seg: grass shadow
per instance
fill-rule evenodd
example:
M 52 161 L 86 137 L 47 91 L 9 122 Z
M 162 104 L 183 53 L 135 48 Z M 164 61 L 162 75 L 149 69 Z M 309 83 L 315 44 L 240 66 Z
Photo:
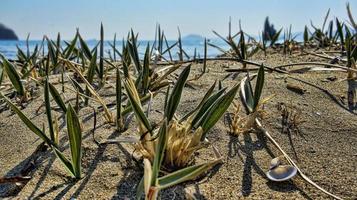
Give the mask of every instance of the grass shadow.
M 18 176 L 31 176 L 35 173 L 37 166 L 41 164 L 49 157 L 47 153 L 48 153 L 47 146 L 42 143 L 41 143 L 29 157 L 22 161 L 10 170 L 5 174 L 5 177 Z M 12 184 L 8 183 L 10 184 L 1 184 L 0 187 L 0 197 L 7 197 L 16 196 L 26 184 L 26 183 L 19 185 Z
M 269 188 L 275 191 L 285 193 L 291 193 L 296 191 L 300 191 L 299 192 L 305 199 L 312 200 L 312 198 L 297 186 L 294 182 L 290 180 L 291 181 L 277 182 L 269 181 L 266 183 Z
M 82 192 L 96 168 L 97 168 L 98 164 L 98 163 L 102 161 L 104 157 L 104 154 L 109 144 L 101 144 L 103 145 L 99 145 L 99 147 L 94 158 L 90 164 L 88 170 L 84 179 L 82 179 L 81 183 L 76 190 L 71 196 L 71 198 L 77 198 L 81 192 Z M 131 160 L 131 155 L 121 144 L 117 143 L 116 145 L 117 145 L 120 151 L 124 154 L 127 161 Z M 108 138 L 109 139 L 113 139 L 121 134 L 115 130 Z
M 253 170 L 262 177 L 266 179 L 265 173 L 256 162 L 254 156 L 254 152 L 260 150 L 265 149 L 272 158 L 276 156 L 267 145 L 267 140 L 260 132 L 256 133 L 257 141 L 253 141 L 251 133 L 243 133 L 244 145 L 240 142 L 238 137 L 230 136 L 230 140 L 228 146 L 229 150 L 228 151 L 229 157 L 233 157 L 237 155 L 244 164 L 242 184 L 241 191 L 242 195 L 245 197 L 249 196 L 252 190 L 253 185 L 252 172 Z M 240 150 L 243 154 L 238 154 Z
M 292 76 L 288 77 L 294 80 L 299 81 L 310 86 L 315 88 L 318 89 L 324 93 L 334 102 L 340 107 L 345 110 L 354 115 L 357 115 L 357 113 L 353 112 L 354 111 L 344 106 L 335 96 L 336 95 L 334 95 L 327 90 L 321 87 L 307 81 L 294 77 L 290 77 Z

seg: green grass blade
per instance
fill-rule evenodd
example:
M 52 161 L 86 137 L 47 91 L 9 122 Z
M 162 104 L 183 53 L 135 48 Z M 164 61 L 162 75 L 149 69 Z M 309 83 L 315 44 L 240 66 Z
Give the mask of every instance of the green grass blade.
M 121 111 L 122 109 L 122 102 L 121 104 L 122 98 L 122 86 L 120 74 L 119 68 L 117 66 L 116 71 L 116 102 L 117 106 L 116 109 L 117 113 L 116 118 L 117 127 L 118 129 L 122 129 L 123 127 L 123 120 Z
M 56 55 L 57 57 L 61 55 L 62 56 L 63 56 L 61 50 L 61 37 L 59 32 L 57 35 L 56 45 L 55 43 L 56 49 Z
M 194 113 L 198 110 L 201 109 L 201 108 L 210 97 L 213 92 L 216 85 L 217 81 L 215 81 L 206 93 L 199 104 L 195 109 L 188 113 L 183 117 L 180 119 L 180 123 L 181 122 L 185 120 Z
M 20 77 L 13 64 L 11 63 L 0 53 L 0 57 L 2 58 L 3 62 L 2 64 L 12 84 L 18 93 L 23 96 L 25 94 L 25 90 L 21 81 Z
M 74 38 L 66 49 L 65 52 L 65 58 L 68 59 L 69 59 L 73 52 L 76 46 L 78 35 L 76 34 L 75 38 Z
M 212 32 L 217 36 L 227 43 L 228 45 L 229 43 L 229 41 L 221 35 L 217 33 L 217 32 L 213 30 Z
M 47 42 L 48 52 L 53 65 L 56 66 L 58 61 L 57 57 L 58 59 L 58 57 L 54 46 L 51 40 L 47 38 L 46 37 Z
M 304 43 L 306 46 L 306 44 L 309 40 L 309 34 L 307 26 L 305 26 L 304 31 L 303 37 L 304 39 Z
M 138 53 L 137 47 L 133 41 L 128 41 L 127 44 L 128 51 L 130 56 L 133 61 L 136 68 L 137 73 L 141 73 L 142 67 L 140 63 L 140 59 Z
M 104 60 L 103 62 L 104 56 L 104 30 L 103 25 L 101 22 L 100 37 L 100 50 L 99 67 L 99 77 L 101 80 L 101 81 L 103 85 L 105 81 L 103 81 L 104 73 Z
M 129 70 L 130 62 L 130 58 L 128 59 L 126 59 L 127 55 L 126 57 L 128 51 L 126 47 L 123 51 L 123 67 L 122 67 L 125 79 L 126 78 L 130 78 Z
M 0 65 L 0 86 L 1 86 L 3 78 L 3 73 L 4 69 L 3 71 L 3 66 L 1 62 Z
M 226 88 L 223 88 L 221 89 L 208 98 L 207 99 L 203 104 L 195 115 L 195 116 L 192 121 L 193 127 L 198 128 L 201 124 L 203 121 L 202 119 L 208 114 L 207 111 L 216 101 L 219 97 L 221 97 L 224 92 L 225 92 Z
M 131 64 L 131 60 L 128 46 L 126 45 L 125 44 L 124 40 L 123 38 L 122 51 L 122 55 L 123 67 L 124 77 L 128 78 L 129 76 L 129 67 Z
M 30 55 L 29 41 L 30 35 L 31 34 L 28 34 L 26 40 L 26 45 L 27 49 L 26 47 L 27 51 L 27 57 L 31 56 Z
M 143 66 L 142 79 L 142 86 L 144 94 L 146 93 L 149 87 L 149 76 L 150 70 L 149 66 L 150 62 L 150 47 L 148 43 L 145 53 Z
M 278 40 L 282 30 L 284 29 L 281 28 L 278 32 L 274 34 L 272 38 L 270 43 L 270 47 L 272 47 L 276 42 Z
M 62 152 L 55 147 L 52 147 L 53 150 L 55 154 L 59 159 L 67 171 L 71 176 L 76 177 L 75 174 L 74 169 L 71 162 L 66 158 Z
M 126 79 L 124 83 L 124 86 L 125 88 L 134 112 L 135 116 L 136 116 L 138 121 L 149 131 L 153 130 L 149 122 L 142 109 L 140 101 L 139 96 L 136 89 L 134 84 L 130 79 Z
M 170 84 L 167 88 L 165 97 L 164 106 L 164 110 L 166 110 L 168 102 L 170 91 L 170 86 L 171 88 Z
M 22 74 L 21 79 L 25 79 L 29 77 L 31 74 L 32 70 L 37 69 L 35 68 L 39 66 L 36 65 L 33 65 L 31 68 L 24 73 Z
M 113 50 L 113 58 L 115 62 L 116 60 L 116 51 L 117 53 L 116 44 L 116 33 L 114 34 L 113 45 L 109 44 L 112 46 Z M 121 55 L 120 56 L 121 58 Z
M 64 102 L 56 88 L 50 83 L 48 83 L 49 87 L 49 91 L 57 104 L 62 110 L 64 112 L 68 111 L 67 110 L 67 109 Z
M 116 55 L 120 55 L 118 56 L 122 58 L 122 53 L 119 52 L 115 45 L 110 43 L 109 45 L 113 48 L 114 56 L 115 54 L 114 61 L 116 61 Z
M 208 163 L 192 166 L 176 171 L 165 176 L 159 178 L 159 187 L 160 189 L 164 189 L 181 183 L 186 181 L 193 180 L 220 162 L 220 160 L 216 160 Z
M 71 153 L 71 158 L 73 169 L 74 174 L 76 178 L 80 178 L 81 176 L 81 160 L 82 152 L 81 148 L 82 136 L 80 124 L 79 120 L 76 113 L 70 104 L 69 104 L 67 109 L 66 118 L 67 124 L 67 128 Z
M 76 90 L 77 91 L 78 91 L 83 94 L 84 93 L 84 89 L 82 87 L 77 81 L 77 80 L 74 79 L 74 78 L 67 76 L 69 80 L 69 81 Z
M 178 28 L 178 41 L 179 53 L 178 51 L 179 56 L 179 60 L 182 61 L 183 61 L 183 53 L 182 44 L 181 33 L 179 27 Z
M 28 60 L 28 58 L 25 54 L 23 50 L 17 45 L 16 44 L 17 50 L 17 55 L 19 60 L 24 62 Z
M 52 141 L 47 137 L 45 133 L 41 130 L 34 124 L 31 121 L 31 120 L 26 117 L 23 112 L 6 97 L 0 92 L 0 97 L 2 97 L 11 108 L 19 117 L 25 124 L 28 128 L 42 139 L 45 143 L 49 145 L 49 146 L 54 145 Z
M 97 68 L 96 57 L 97 59 L 97 51 L 94 51 L 94 53 L 92 59 L 90 61 L 89 68 L 87 72 L 87 79 L 90 84 L 94 84 L 93 83 L 95 72 Z M 86 95 L 89 96 L 92 94 L 90 92 L 87 86 L 86 89 Z M 88 104 L 89 99 L 87 98 L 85 98 L 85 105 L 89 105 Z
M 165 35 L 164 36 L 163 35 L 166 46 L 166 50 L 161 53 L 164 54 L 167 52 L 168 52 L 170 60 L 171 62 L 173 60 L 171 52 L 171 48 L 174 46 L 170 47 L 169 46 L 169 45 Z M 176 41 L 175 45 L 175 47 L 177 43 Z
M 204 43 L 204 53 L 203 68 L 203 72 L 201 73 L 205 73 L 206 72 L 207 64 L 207 38 L 205 38 Z
M 176 83 L 168 100 L 168 102 L 165 111 L 165 115 L 168 121 L 171 121 L 177 108 L 180 101 L 181 95 L 187 79 L 189 75 L 191 65 L 189 65 L 183 70 L 178 79 Z
M 329 15 L 330 11 L 330 9 L 328 9 L 327 13 L 324 19 L 324 20 L 321 31 L 324 32 L 324 29 Z
M 106 120 L 110 123 L 114 122 L 115 119 L 113 118 L 112 114 L 109 110 L 105 102 L 104 101 L 98 94 L 92 86 L 88 81 L 83 75 L 82 73 L 77 67 L 67 60 L 63 60 L 66 64 L 69 67 L 75 71 L 81 79 L 86 85 L 91 93 L 96 98 L 103 108 L 104 110 Z M 80 91 L 80 93 L 83 93 L 83 91 Z M 74 81 L 72 82 L 77 82 L 75 81 Z M 79 87 L 80 89 L 80 86 Z
M 50 100 L 49 89 L 49 85 L 48 78 L 47 76 L 45 80 L 44 91 L 45 102 L 46 114 L 49 127 L 50 137 L 52 141 L 56 141 L 55 136 L 53 125 L 51 109 Z
M 141 200 L 141 197 L 144 192 L 144 177 L 142 177 L 137 187 L 136 194 L 136 198 L 137 200 Z
M 239 87 L 239 85 L 237 84 L 224 95 L 219 98 L 210 108 L 207 112 L 208 113 L 207 118 L 203 119 L 202 126 L 203 132 L 204 132 L 201 139 L 202 141 L 204 139 L 207 133 L 216 123 L 226 111 L 230 105 L 234 98 L 236 94 Z
M 247 78 L 245 81 L 243 86 L 241 86 L 244 92 L 245 96 L 244 95 L 245 101 L 243 101 L 243 104 L 246 109 L 248 114 L 252 112 L 253 112 L 254 108 L 254 98 L 252 89 L 250 83 L 249 79 Z
M 229 39 L 228 46 L 229 44 L 231 48 L 235 53 L 237 58 L 240 59 L 244 59 L 241 52 L 240 51 L 240 50 L 232 38 L 227 38 Z
M 153 162 L 152 173 L 151 186 L 156 186 L 158 183 L 158 179 L 159 173 L 164 155 L 167 141 L 166 135 L 167 127 L 167 122 L 165 119 L 164 122 L 159 131 L 158 142 L 158 143 L 156 146 L 155 153 L 155 157 Z
M 264 83 L 264 66 L 262 65 L 259 69 L 256 83 L 254 93 L 254 102 L 253 106 L 254 110 L 257 108 L 261 95 L 263 89 Z
M 336 22 L 337 32 L 339 36 L 341 44 L 343 45 L 344 43 L 344 38 L 343 27 L 338 19 L 339 18 L 336 18 Z
M 350 4 L 348 3 L 347 3 L 346 7 L 349 19 L 349 20 L 351 24 L 355 30 L 356 32 L 357 30 L 357 25 L 352 15 L 352 12 L 350 8 Z
M 97 59 L 97 50 L 95 50 L 93 54 L 92 59 L 90 61 L 89 68 L 87 72 L 87 79 L 90 84 L 93 84 L 94 77 L 96 68 L 97 68 L 96 57 Z
M 90 50 L 87 44 L 83 39 L 79 32 L 77 30 L 77 33 L 81 47 L 82 51 L 83 51 L 85 56 L 90 60 L 92 59 L 92 55 Z
M 241 56 L 242 59 L 246 59 L 246 54 L 247 56 L 246 52 L 246 48 L 247 49 L 245 44 L 245 40 L 243 31 L 241 31 L 241 35 L 239 44 L 240 48 Z

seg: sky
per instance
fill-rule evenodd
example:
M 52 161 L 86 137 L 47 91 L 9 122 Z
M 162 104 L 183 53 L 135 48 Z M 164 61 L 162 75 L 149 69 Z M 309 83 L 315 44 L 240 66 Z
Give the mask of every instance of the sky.
M 62 0 L 58 1 L 50 0 L 0 0 L 0 22 L 13 29 L 22 40 L 30 33 L 30 39 L 41 39 L 44 34 L 54 39 L 59 31 L 63 39 L 73 39 L 77 26 L 85 39 L 98 39 L 101 21 L 105 29 L 105 39 L 112 39 L 115 32 L 118 38 L 125 37 L 132 27 L 135 32 L 139 32 L 139 39 L 153 39 L 155 34 L 155 27 L 158 22 L 169 39 L 177 39 L 177 27 L 180 27 L 182 35 L 198 34 L 208 38 L 213 37 L 212 29 L 224 35 L 228 34 L 228 23 L 230 16 L 232 20 L 232 30 L 237 31 L 240 20 L 244 31 L 257 36 L 262 29 L 265 18 L 267 15 L 276 28 L 283 27 L 288 28 L 291 23 L 293 32 L 303 31 L 304 26 L 310 24 L 311 19 L 315 25 L 321 26 L 327 10 L 331 7 L 330 20 L 334 17 L 344 20 L 348 20 L 346 9 L 347 1 L 341 0 L 250 0 L 243 1 L 239 0 L 128 0 Z M 350 5 L 357 21 L 357 1 L 351 0 Z

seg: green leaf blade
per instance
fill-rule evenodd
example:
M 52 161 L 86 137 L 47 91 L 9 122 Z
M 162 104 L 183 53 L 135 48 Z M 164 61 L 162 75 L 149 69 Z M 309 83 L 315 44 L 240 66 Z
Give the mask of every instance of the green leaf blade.
M 57 104 L 61 109 L 65 114 L 67 111 L 67 109 L 64 102 L 59 93 L 57 89 L 50 83 L 48 83 L 49 89 L 49 91 Z
M 263 88 L 264 84 L 264 74 L 265 74 L 264 70 L 264 66 L 262 64 L 261 67 L 259 69 L 256 83 L 255 87 L 254 96 L 254 102 L 253 106 L 254 110 L 256 110 L 259 103 L 259 102 Z
M 158 143 L 156 146 L 155 155 L 153 164 L 152 173 L 151 186 L 157 186 L 159 173 L 164 155 L 167 141 L 166 136 L 167 126 L 167 122 L 165 119 L 164 122 L 159 131 L 158 142 Z
M 45 102 L 46 114 L 49 127 L 50 135 L 51 140 L 53 141 L 57 140 L 55 138 L 54 128 L 53 127 L 52 116 L 49 93 L 49 87 L 48 76 L 45 80 L 44 92 Z
M 3 62 L 2 64 L 12 84 L 18 93 L 23 96 L 24 94 L 25 96 L 25 90 L 21 81 L 21 79 L 18 73 L 15 68 L 15 66 L 11 63 L 1 54 L 0 55 L 1 59 L 2 57 Z
M 69 139 L 71 154 L 71 158 L 73 169 L 74 174 L 76 178 L 80 178 L 81 176 L 81 165 L 82 149 L 81 151 L 82 136 L 80 124 L 78 117 L 75 111 L 69 103 L 67 110 L 66 117 L 67 124 L 67 128 Z
M 0 92 L 0 97 L 2 97 L 11 108 L 19 117 L 31 131 L 40 137 L 44 142 L 50 146 L 54 145 L 54 143 L 49 139 L 45 133 L 34 124 L 31 121 L 20 109 L 16 106 L 6 97 Z
M 237 84 L 224 95 L 219 98 L 210 108 L 207 112 L 208 114 L 206 120 L 205 118 L 202 124 L 202 128 L 204 132 L 202 136 L 201 140 L 204 140 L 208 131 L 213 127 L 226 111 L 232 102 L 238 90 L 239 86 L 238 84 Z
M 152 130 L 152 128 L 149 122 L 149 121 L 145 115 L 143 110 L 142 109 L 140 100 L 138 96 L 137 90 L 136 90 L 135 86 L 130 79 L 126 79 L 124 83 L 124 86 L 126 90 L 130 101 L 132 106 L 131 106 L 138 121 L 142 123 L 147 130 L 151 132 Z
M 159 187 L 160 189 L 164 189 L 172 186 L 186 181 L 193 180 L 220 162 L 220 160 L 216 160 L 208 163 L 192 166 L 179 170 L 165 176 L 159 178 Z
M 168 102 L 165 111 L 165 115 L 168 121 L 171 121 L 177 108 L 180 101 L 183 89 L 190 72 L 190 69 L 191 65 L 189 65 L 183 70 L 178 79 L 176 83 L 168 100 Z

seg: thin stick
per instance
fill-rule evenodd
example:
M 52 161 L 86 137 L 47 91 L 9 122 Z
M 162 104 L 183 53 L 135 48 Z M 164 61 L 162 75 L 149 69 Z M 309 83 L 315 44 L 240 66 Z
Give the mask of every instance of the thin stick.
M 60 58 L 59 59 L 65 63 L 69 64 L 70 67 L 78 73 L 78 74 L 85 83 L 87 86 L 87 87 L 92 94 L 94 96 L 95 96 L 102 105 L 104 109 L 107 121 L 109 122 L 107 123 L 112 123 L 114 122 L 114 118 L 113 118 L 112 114 L 107 107 L 104 101 L 97 93 L 90 83 L 88 81 L 82 74 L 78 68 L 66 59 Z
M 337 57 L 335 57 L 324 55 L 318 54 L 313 52 L 303 51 L 305 53 L 315 56 L 326 59 L 328 59 L 332 60 L 336 58 L 340 58 L 338 59 L 343 62 L 347 62 L 347 60 Z
M 259 120 L 256 117 L 255 121 L 257 126 L 268 138 L 278 149 L 284 156 L 290 164 L 294 166 L 295 167 L 302 178 L 312 185 L 326 194 L 340 200 L 343 199 L 327 191 L 318 185 L 305 175 L 300 169 L 289 156 L 272 137 L 264 128 L 261 124 Z
M 347 67 L 345 67 L 338 65 L 328 63 L 312 62 L 301 62 L 299 63 L 295 63 L 279 65 L 273 68 L 278 69 L 290 66 L 308 65 L 314 65 L 325 66 L 337 68 L 343 69 L 349 71 L 357 72 L 357 70 L 356 69 L 352 69 Z
M 297 170 L 302 178 L 309 183 L 326 194 L 333 197 L 337 199 L 341 199 L 341 198 L 327 191 L 318 185 L 306 176 L 295 163 L 290 157 L 280 146 L 268 132 L 266 131 L 257 117 L 255 117 L 255 124 L 256 124 L 258 129 L 260 129 L 263 133 L 278 149 L 284 156 L 290 164 L 294 166 Z M 243 90 L 241 89 L 241 98 L 246 104 L 246 99 L 244 89 Z M 240 84 L 243 84 L 241 85 L 242 87 L 245 83 L 248 77 L 246 77 L 242 79 Z
M 88 98 L 98 103 L 101 103 L 99 100 L 88 96 L 82 93 L 78 92 L 79 95 L 83 97 Z M 67 86 L 64 87 L 66 88 L 73 92 L 77 93 L 77 90 L 71 88 Z

